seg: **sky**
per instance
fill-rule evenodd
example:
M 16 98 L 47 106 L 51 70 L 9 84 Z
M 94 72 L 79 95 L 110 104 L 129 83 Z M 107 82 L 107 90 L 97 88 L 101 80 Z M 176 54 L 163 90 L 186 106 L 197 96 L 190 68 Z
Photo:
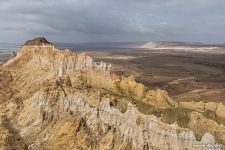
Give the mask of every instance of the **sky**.
M 194 42 L 217 43 L 225 43 L 225 0 L 0 0 L 0 42 L 22 42 L 28 39 L 40 36 L 44 36 L 50 41 L 55 42 L 82 43 L 91 42 L 123 42 L 146 41 L 187 41 Z

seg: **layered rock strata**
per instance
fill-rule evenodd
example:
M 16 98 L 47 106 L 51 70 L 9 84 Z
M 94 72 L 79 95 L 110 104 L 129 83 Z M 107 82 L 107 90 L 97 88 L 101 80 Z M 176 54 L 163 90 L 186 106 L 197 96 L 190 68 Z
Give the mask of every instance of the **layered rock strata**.
M 0 105 L 0 116 L 7 119 L 7 124 L 10 124 L 10 128 L 6 128 L 4 121 L 0 125 L 0 134 L 7 137 L 4 139 L 0 138 L 0 147 L 3 149 L 29 149 L 33 150 L 46 149 L 109 149 L 129 149 L 133 150 L 152 149 L 206 149 L 212 146 L 217 146 L 217 149 L 221 149 L 225 139 L 224 105 L 215 103 L 203 103 L 185 102 L 179 103 L 171 99 L 168 95 L 166 91 L 158 90 L 149 90 L 143 84 L 137 83 L 133 77 L 121 77 L 114 74 L 111 69 L 111 65 L 96 62 L 89 56 L 68 50 L 61 50 L 57 49 L 49 42 L 41 37 L 27 42 L 18 50 L 17 56 L 7 62 L 0 68 L 1 72 L 0 85 L 4 86 L 0 91 L 1 96 Z M 18 138 L 11 138 L 7 141 L 8 133 Z M 17 143 L 14 147 L 13 148 L 13 143 Z

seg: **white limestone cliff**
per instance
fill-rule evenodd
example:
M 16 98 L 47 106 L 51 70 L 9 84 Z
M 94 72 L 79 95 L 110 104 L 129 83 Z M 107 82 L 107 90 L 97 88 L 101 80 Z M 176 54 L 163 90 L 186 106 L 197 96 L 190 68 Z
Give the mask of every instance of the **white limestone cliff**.
M 197 141 L 193 132 L 189 129 L 181 128 L 176 124 L 168 124 L 161 122 L 159 118 L 151 115 L 150 116 L 141 114 L 131 103 L 128 104 L 126 113 L 122 113 L 117 109 L 111 106 L 110 107 L 109 99 L 105 99 L 96 107 L 91 106 L 80 97 L 76 95 L 70 95 L 59 97 L 59 98 L 55 105 L 51 106 L 49 104 L 50 102 L 46 92 L 40 92 L 29 100 L 28 104 L 35 109 L 37 114 L 32 117 L 34 118 L 23 118 L 23 121 L 29 122 L 32 120 L 36 121 L 26 127 L 21 128 L 23 137 L 29 136 L 29 128 L 35 129 L 39 124 L 43 124 L 48 123 L 54 120 L 54 118 L 60 118 L 62 114 L 66 113 L 85 118 L 87 126 L 91 129 L 93 133 L 96 133 L 96 137 L 100 131 L 104 132 L 108 132 L 108 127 L 115 129 L 117 134 L 121 136 L 124 144 L 132 143 L 131 148 L 132 150 L 153 149 L 162 149 L 160 150 L 170 149 L 177 150 L 192 149 L 194 145 L 199 145 L 211 143 L 216 143 L 213 136 L 209 133 L 205 133 L 201 141 Z M 29 113 L 29 110 L 25 110 L 21 114 L 25 117 L 24 113 Z M 204 149 L 203 147 L 198 149 Z M 21 118 L 18 119 L 22 120 Z

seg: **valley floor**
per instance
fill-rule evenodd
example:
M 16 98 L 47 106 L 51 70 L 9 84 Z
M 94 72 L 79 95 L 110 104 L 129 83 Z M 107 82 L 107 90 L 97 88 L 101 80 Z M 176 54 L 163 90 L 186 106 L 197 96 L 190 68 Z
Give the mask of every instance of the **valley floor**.
M 94 59 L 103 61 L 109 63 L 113 64 L 114 71 L 118 73 L 126 76 L 132 74 L 136 77 L 138 81 L 144 84 L 152 89 L 163 89 L 167 91 L 172 98 L 178 101 L 205 101 L 224 102 L 225 96 L 225 53 L 211 53 L 195 52 L 164 50 L 157 50 L 135 49 L 113 49 L 105 51 L 104 50 L 88 51 L 90 50 L 84 51 L 89 55 L 91 55 Z

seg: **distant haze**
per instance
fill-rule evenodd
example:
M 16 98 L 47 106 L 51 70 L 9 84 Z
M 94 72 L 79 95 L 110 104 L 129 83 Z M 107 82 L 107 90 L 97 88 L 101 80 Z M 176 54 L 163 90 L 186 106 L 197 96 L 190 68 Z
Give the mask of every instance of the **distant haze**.
M 76 42 L 117 42 L 150 41 L 181 41 L 215 43 L 225 43 L 225 0 L 16 0 L 0 0 L 0 42 L 20 43 L 37 36 L 45 36 L 49 41 L 56 42 L 67 42 L 71 43 Z

